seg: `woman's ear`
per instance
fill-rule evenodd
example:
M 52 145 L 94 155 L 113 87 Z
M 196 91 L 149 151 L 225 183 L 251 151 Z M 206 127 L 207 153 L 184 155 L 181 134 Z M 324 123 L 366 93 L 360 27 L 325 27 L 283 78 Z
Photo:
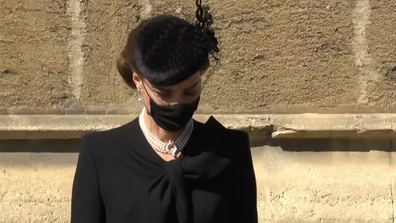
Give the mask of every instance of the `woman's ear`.
M 135 72 L 133 74 L 133 81 L 135 84 L 137 90 L 140 91 L 142 90 L 142 77 Z

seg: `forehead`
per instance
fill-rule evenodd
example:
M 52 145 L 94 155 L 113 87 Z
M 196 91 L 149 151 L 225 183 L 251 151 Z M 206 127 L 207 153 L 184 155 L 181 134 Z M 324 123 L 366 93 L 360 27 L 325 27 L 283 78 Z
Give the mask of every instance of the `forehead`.
M 196 84 L 200 83 L 201 79 L 202 72 L 198 72 L 196 73 L 187 79 L 177 84 L 168 86 L 159 86 L 149 83 L 152 88 L 164 90 L 181 90 L 195 86 Z

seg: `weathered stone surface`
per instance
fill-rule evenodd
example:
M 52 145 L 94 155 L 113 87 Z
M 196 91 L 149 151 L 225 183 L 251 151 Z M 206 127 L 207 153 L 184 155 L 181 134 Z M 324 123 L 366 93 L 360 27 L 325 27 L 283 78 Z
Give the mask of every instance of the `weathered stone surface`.
M 64 102 L 70 95 L 68 64 L 68 44 L 71 26 L 70 20 L 66 12 L 66 5 L 64 1 L 56 1 L 46 0 L 34 1 L 20 0 L 6 1 L 2 0 L 0 6 L 0 107 L 26 106 L 31 107 L 37 107 L 62 106 Z
M 395 5 L 392 0 L 378 1 L 361 0 L 357 1 L 337 1 L 311 0 L 304 1 L 284 0 L 262 1 L 258 0 L 240 1 L 203 1 L 210 4 L 214 17 L 214 27 L 220 42 L 221 62 L 204 76 L 210 78 L 206 83 L 200 109 L 209 112 L 263 112 L 270 111 L 291 112 L 306 111 L 313 112 L 327 108 L 333 108 L 343 112 L 366 111 L 380 112 L 390 106 L 394 107 L 395 90 L 394 81 L 396 62 L 394 56 Z M 80 106 L 124 106 L 130 108 L 141 107 L 134 92 L 126 87 L 116 71 L 115 60 L 125 43 L 127 34 L 140 21 L 148 16 L 166 12 L 194 18 L 195 1 L 162 0 L 140 1 L 82 1 L 76 0 L 58 1 L 40 0 L 33 3 L 26 0 L 10 1 L 2 0 L 0 31 L 0 107 L 25 106 L 29 107 L 76 106 L 71 101 L 76 99 L 82 102 Z
M 261 222 L 383 222 L 393 222 L 393 217 L 392 192 L 391 183 L 395 176 L 389 161 L 394 156 L 390 153 L 373 151 L 369 152 L 324 152 L 320 153 L 310 152 L 285 152 L 278 148 L 266 147 L 255 151 L 256 171 L 259 188 L 259 202 Z
M 363 137 L 380 138 L 396 137 L 396 114 L 384 114 L 287 114 L 257 115 L 219 114 L 213 116 L 226 127 L 230 128 L 243 130 L 249 133 L 251 138 L 252 142 L 262 141 L 271 138 L 359 138 Z M 112 114 L 112 110 L 104 113 L 104 110 L 93 110 L 91 111 L 85 111 L 81 114 L 82 111 L 66 111 L 67 114 L 75 112 L 79 114 L 75 115 L 0 115 L 0 140 L 11 139 L 59 139 L 78 138 L 87 132 L 94 131 L 101 131 L 120 126 L 133 120 L 138 116 L 136 113 Z M 193 117 L 198 121 L 205 122 L 212 115 L 198 114 Z
M 65 223 L 70 221 L 70 204 L 71 184 L 74 173 L 74 166 L 76 162 L 76 155 L 72 154 L 10 154 L 0 153 L 0 223 L 6 223 L 29 222 L 38 222 Z
M 135 27 L 139 19 L 139 6 L 136 0 L 121 1 L 107 0 L 101 1 L 83 1 L 84 13 L 86 19 L 84 23 L 86 27 L 84 31 L 85 37 L 83 41 L 84 61 L 82 77 L 83 87 L 80 89 L 82 102 L 90 105 L 95 104 L 102 105 L 123 104 L 130 102 L 139 102 L 136 100 L 130 100 L 134 92 L 126 87 L 116 69 L 116 58 L 123 48 L 130 30 Z
M 394 204 L 395 155 L 391 151 L 393 147 L 390 139 L 377 141 L 360 141 L 354 142 L 346 140 L 342 141 L 330 140 L 318 142 L 306 141 L 295 142 L 281 141 L 269 143 L 265 146 L 252 149 L 258 188 L 258 204 L 260 223 L 287 222 L 297 223 L 324 222 L 329 223 L 348 222 L 365 223 L 392 222 L 394 218 L 393 214 Z M 65 223 L 69 221 L 71 188 L 78 154 L 72 153 L 0 153 L 0 223 L 39 222 L 50 222 Z M 42 148 L 47 151 L 56 150 L 48 143 Z M 32 145 L 20 143 L 21 147 Z M 347 153 L 338 151 L 352 151 Z
M 368 60 L 368 66 L 369 70 L 372 74 L 373 78 L 368 85 L 367 89 L 368 99 L 368 104 L 375 105 L 387 105 L 394 104 L 396 102 L 388 99 L 396 97 L 396 92 L 393 90 L 396 89 L 396 58 L 395 54 L 396 50 L 396 44 L 396 36 L 394 31 L 396 27 L 396 6 L 392 0 L 378 1 L 366 1 L 365 2 L 369 2 L 371 9 L 366 34 L 367 38 L 368 56 L 372 64 Z

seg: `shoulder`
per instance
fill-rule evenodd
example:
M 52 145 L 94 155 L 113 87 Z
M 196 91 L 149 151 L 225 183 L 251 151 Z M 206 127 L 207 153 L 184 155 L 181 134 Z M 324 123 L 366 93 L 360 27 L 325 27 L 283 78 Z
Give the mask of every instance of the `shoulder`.
M 94 153 L 100 152 L 104 149 L 110 148 L 109 146 L 113 148 L 116 147 L 127 140 L 133 139 L 136 132 L 137 131 L 136 126 L 137 124 L 135 119 L 133 121 L 117 127 L 110 129 L 101 131 L 91 132 L 86 134 L 82 136 L 80 140 L 80 144 L 84 147 L 88 147 L 94 151 Z
M 216 119 L 212 116 L 210 116 L 210 117 L 205 124 L 206 128 L 211 132 L 215 132 L 219 134 L 223 137 L 233 137 L 231 138 L 226 138 L 234 142 L 236 141 L 239 142 L 246 142 L 246 140 L 249 140 L 249 136 L 247 132 L 240 130 L 235 129 L 227 128 Z
M 233 129 L 227 128 L 212 116 L 211 116 L 205 124 L 206 132 L 208 132 L 208 135 L 214 138 L 214 140 L 220 143 L 226 147 L 228 151 L 234 151 L 236 156 L 245 151 L 243 150 L 250 150 L 249 137 L 248 133 L 244 131 L 240 130 Z
M 122 137 L 123 134 L 127 132 L 127 128 L 129 124 L 129 123 L 121 126 L 106 130 L 91 132 L 84 135 L 81 138 L 82 141 L 85 141 L 90 143 L 99 144 L 117 137 Z

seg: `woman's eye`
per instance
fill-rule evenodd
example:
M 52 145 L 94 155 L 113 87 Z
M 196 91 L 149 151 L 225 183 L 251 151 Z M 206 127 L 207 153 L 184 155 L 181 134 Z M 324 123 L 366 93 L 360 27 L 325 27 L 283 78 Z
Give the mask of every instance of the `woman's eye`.
M 166 92 L 157 92 L 157 95 L 163 98 L 170 97 L 171 94 Z
M 185 95 L 188 96 L 194 96 L 198 93 L 196 91 L 192 91 L 190 92 L 185 92 Z

